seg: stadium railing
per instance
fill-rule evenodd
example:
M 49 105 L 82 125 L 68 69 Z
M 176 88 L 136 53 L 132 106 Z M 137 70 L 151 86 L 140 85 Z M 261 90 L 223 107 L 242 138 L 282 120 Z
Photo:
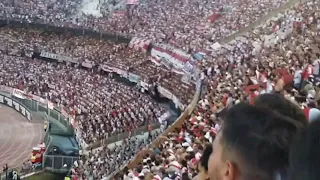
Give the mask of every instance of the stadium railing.
M 31 21 L 24 19 L 14 19 L 7 17 L 0 17 L 0 26 L 4 26 L 8 25 L 19 28 L 33 28 L 40 29 L 56 33 L 71 34 L 75 36 L 82 36 L 86 35 L 97 39 L 103 39 L 117 42 L 122 43 L 129 43 L 132 37 L 129 35 L 119 33 L 115 33 L 105 32 L 102 30 L 97 30 L 89 29 L 78 27 L 60 27 L 55 25 L 50 22 L 42 22 L 38 20 Z
M 158 147 L 162 140 L 163 135 L 164 136 L 166 136 L 171 132 L 172 132 L 176 129 L 181 127 L 187 118 L 191 115 L 197 104 L 201 95 L 202 89 L 202 82 L 199 78 L 197 89 L 191 102 L 185 110 L 171 126 L 166 129 L 164 133 L 157 137 L 148 147 Z M 130 161 L 126 164 L 122 166 L 119 170 L 114 172 L 105 179 L 109 179 L 108 180 L 114 179 L 114 176 L 120 172 L 126 167 L 127 167 L 130 169 L 132 169 L 136 167 L 143 160 L 144 152 L 140 152 Z
M 48 105 L 37 101 L 32 99 L 24 99 L 18 98 L 11 94 L 7 92 L 1 92 L 0 90 L 0 94 L 4 95 L 4 96 L 12 99 L 17 102 L 18 102 L 22 105 L 34 115 L 34 114 L 38 114 L 41 118 L 48 120 L 49 118 L 55 120 L 63 125 L 69 129 L 68 132 L 73 132 L 72 122 L 70 122 L 70 118 L 68 114 L 65 114 L 65 111 L 60 107 L 55 106 L 53 109 L 48 108 Z M 90 144 L 90 147 L 94 149 L 101 146 L 101 144 L 108 144 L 123 140 L 131 136 L 134 136 L 142 133 L 148 131 L 148 129 L 147 125 L 146 125 L 133 130 L 134 131 L 119 134 L 109 137 L 107 140 L 103 141 L 99 141 L 93 144 Z M 153 124 L 151 129 L 156 129 L 160 127 L 160 125 L 158 124 Z M 83 148 L 89 147 L 89 145 L 88 145 L 83 142 L 82 143 Z M 79 139 L 77 139 L 79 144 L 80 143 L 81 143 Z M 6 89 L 10 89 L 10 87 L 5 87 Z M 0 89 L 4 88 L 2 85 Z M 46 140 L 49 137 L 45 137 Z M 73 133 L 77 133 L 79 132 L 75 132 Z
M 52 172 L 61 173 L 68 173 L 73 166 L 75 161 L 79 161 L 79 157 L 73 156 L 54 155 L 48 155 L 48 153 L 49 149 L 47 148 L 43 155 L 42 164 L 42 168 L 43 170 L 47 170 Z M 52 147 L 50 146 L 51 144 L 52 138 L 51 136 L 48 142 L 48 147 Z

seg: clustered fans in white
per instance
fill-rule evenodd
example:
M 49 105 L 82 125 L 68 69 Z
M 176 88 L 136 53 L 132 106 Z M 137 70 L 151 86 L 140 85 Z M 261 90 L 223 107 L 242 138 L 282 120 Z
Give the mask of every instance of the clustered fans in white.
M 30 1 L 6 0 L 1 2 L 1 7 L 0 16 L 7 18 L 18 19 L 24 18 L 31 22 L 43 22 L 62 26 L 81 27 L 109 32 L 114 32 L 132 35 L 137 37 L 150 39 L 154 42 L 168 42 L 179 48 L 186 50 L 190 49 L 195 50 L 203 50 L 211 46 L 212 43 L 231 34 L 257 20 L 279 6 L 286 2 L 285 0 L 266 0 L 262 2 L 251 0 L 244 2 L 239 0 L 235 1 L 219 0 L 221 1 L 207 1 L 195 0 L 197 1 L 181 0 L 177 1 L 141 0 L 140 5 L 129 5 L 124 9 L 120 10 L 125 12 L 118 16 L 113 6 L 117 7 L 122 3 L 126 3 L 126 1 L 111 1 L 100 8 L 105 16 L 103 17 L 98 17 L 88 14 L 84 14 L 78 17 L 79 12 L 78 7 L 81 6 L 81 1 L 72 0 L 56 1 L 41 0 L 35 1 Z
M 116 175 L 113 179 L 155 179 L 159 180 L 180 179 L 215 179 L 214 173 L 215 168 L 208 167 L 209 155 L 217 152 L 212 152 L 212 144 L 221 127 L 226 110 L 241 102 L 253 103 L 258 95 L 274 92 L 283 94 L 286 99 L 304 110 L 304 117 L 312 122 L 320 118 L 320 112 L 317 107 L 320 98 L 319 85 L 319 75 L 320 49 L 319 45 L 320 39 L 320 6 L 319 2 L 310 0 L 302 3 L 298 3 L 294 6 L 277 15 L 260 26 L 228 43 L 217 48 L 215 52 L 207 56 L 200 62 L 202 66 L 202 77 L 207 86 L 207 91 L 203 94 L 191 116 L 181 126 L 177 126 L 175 130 L 164 137 L 159 137 L 160 145 L 156 147 L 150 146 L 140 152 L 142 160 L 134 169 L 125 168 Z M 288 179 L 283 174 L 280 179 Z M 298 114 L 294 115 L 298 118 Z
M 121 164 L 127 161 L 140 150 L 139 146 L 150 142 L 141 142 L 134 138 L 124 141 L 124 145 L 110 150 L 105 147 L 99 151 L 83 156 L 74 173 L 80 179 L 109 179 L 108 175 L 117 170 L 122 170 L 111 178 L 118 179 L 179 179 L 208 178 L 208 163 L 211 152 L 204 144 L 213 142 L 221 126 L 221 119 L 227 110 L 240 102 L 253 103 L 257 95 L 273 92 L 282 93 L 289 100 L 304 109 L 307 119 L 311 121 L 320 117 L 320 112 L 316 107 L 320 96 L 318 85 L 320 49 L 318 45 L 320 41 L 320 23 L 319 2 L 310 0 L 298 3 L 258 27 L 226 44 L 213 43 L 220 39 L 226 37 L 243 27 L 248 26 L 273 9 L 277 8 L 286 1 L 279 0 L 250 1 L 162 1 L 152 0 L 128 7 L 124 16 L 112 16 L 112 12 L 106 17 L 96 17 L 84 15 L 77 18 L 71 15 L 76 12 L 78 2 L 70 0 L 61 3 L 40 1 L 1 1 L 0 16 L 5 19 L 22 19 L 32 22 L 44 22 L 59 26 L 76 27 L 134 35 L 140 39 L 134 38 L 129 48 L 120 44 L 115 45 L 107 42 L 86 37 L 63 37 L 52 33 L 48 34 L 32 29 L 14 29 L 10 27 L 1 28 L 1 37 L 6 49 L 45 51 L 79 59 L 80 61 L 114 67 L 135 73 L 142 77 L 146 82 L 159 84 L 172 92 L 185 105 L 189 104 L 195 90 L 194 85 L 185 85 L 181 83 L 181 76 L 161 66 L 156 66 L 146 54 L 131 49 L 146 51 L 145 41 L 168 43 L 190 53 L 210 49 L 211 53 L 206 55 L 197 63 L 205 88 L 197 105 L 190 118 L 165 137 L 160 137 L 161 142 L 158 147 L 150 146 L 139 153 L 142 157 L 142 162 L 134 169 L 120 169 Z M 121 127 L 135 128 L 143 124 L 144 120 L 155 121 L 163 109 L 157 104 L 152 102 L 149 97 L 133 89 L 118 83 L 108 77 L 67 65 L 46 63 L 39 60 L 2 54 L 0 83 L 9 86 L 16 86 L 21 84 L 29 91 L 46 97 L 57 103 L 77 108 L 82 133 L 87 142 L 99 140 L 107 133 L 118 133 L 125 130 Z M 45 84 L 53 84 L 55 88 L 48 88 Z M 155 62 L 160 61 L 155 57 L 151 57 Z

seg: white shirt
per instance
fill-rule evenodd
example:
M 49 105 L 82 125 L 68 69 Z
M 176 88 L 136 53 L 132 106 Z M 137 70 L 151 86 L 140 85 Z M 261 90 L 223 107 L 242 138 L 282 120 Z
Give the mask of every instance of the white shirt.
M 294 74 L 294 77 L 293 81 L 294 79 L 294 84 L 299 84 L 301 82 L 302 78 L 302 70 L 296 70 Z
M 318 59 L 314 61 L 313 65 L 314 71 L 313 69 L 313 74 L 318 75 L 319 75 L 319 71 L 320 69 L 319 65 L 320 63 L 320 59 Z

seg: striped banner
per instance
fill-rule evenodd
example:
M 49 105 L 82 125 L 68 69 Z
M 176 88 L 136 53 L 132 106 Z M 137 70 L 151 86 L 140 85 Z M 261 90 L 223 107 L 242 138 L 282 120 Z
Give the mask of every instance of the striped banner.
M 129 44 L 129 47 L 136 50 L 136 51 L 140 51 L 146 53 L 151 42 L 151 41 L 147 39 L 143 39 L 135 37 L 133 38 L 132 38 Z

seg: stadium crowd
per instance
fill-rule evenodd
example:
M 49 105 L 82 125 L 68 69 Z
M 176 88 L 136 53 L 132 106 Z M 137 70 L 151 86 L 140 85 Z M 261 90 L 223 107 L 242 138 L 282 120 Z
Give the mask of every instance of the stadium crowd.
M 142 77 L 144 81 L 150 84 L 156 83 L 171 91 L 173 94 L 179 98 L 182 104 L 187 105 L 195 92 L 195 86 L 192 84 L 187 84 L 179 85 L 181 82 L 182 75 L 176 74 L 165 68 L 156 66 L 155 64 L 150 61 L 146 54 L 134 50 L 130 48 L 125 44 L 113 44 L 110 42 L 95 39 L 88 37 L 79 37 L 64 35 L 59 35 L 55 33 L 46 33 L 42 31 L 34 29 L 21 29 L 9 27 L 0 28 L 0 35 L 4 44 L 0 45 L 2 50 L 7 51 L 19 52 L 22 50 L 26 52 L 42 51 L 62 55 L 76 60 L 81 63 L 86 63 L 89 68 L 95 65 L 100 65 L 107 68 L 114 68 L 134 73 Z
M 216 49 L 201 60 L 202 78 L 206 89 L 191 116 L 184 124 L 166 137 L 160 137 L 160 146 L 141 149 L 141 144 L 146 145 L 153 139 L 142 143 L 134 139 L 111 151 L 105 149 L 94 154 L 84 155 L 77 172 L 83 179 L 94 178 L 105 178 L 138 153 L 143 157 L 143 161 L 134 169 L 126 168 L 116 175 L 114 179 L 197 179 L 219 179 L 223 176 L 234 176 L 225 179 L 236 179 L 239 175 L 247 179 L 272 179 L 275 174 L 283 179 L 290 176 L 283 171 L 288 168 L 300 168 L 290 165 L 289 154 L 294 135 L 308 123 L 320 119 L 320 112 L 317 108 L 319 97 L 320 33 L 320 21 L 319 2 L 311 0 L 302 2 L 245 35 L 238 38 L 228 44 Z M 152 39 L 156 42 L 168 42 L 187 51 L 206 49 L 218 39 L 223 38 L 250 24 L 285 2 L 280 0 L 254 1 L 211 2 L 207 1 L 147 1 L 145 6 L 131 6 L 124 17 L 95 18 L 91 16 L 83 16 L 79 18 L 69 18 L 76 10 L 77 2 L 71 0 L 57 3 L 45 3 L 41 1 L 1 1 L 1 17 L 18 19 L 23 18 L 33 21 L 42 21 L 60 26 L 77 26 L 113 32 L 127 33 Z M 88 143 L 105 138 L 111 134 L 118 133 L 140 126 L 147 121 L 156 121 L 164 110 L 157 104 L 152 102 L 150 98 L 134 89 L 123 85 L 106 76 L 102 76 L 89 71 L 67 65 L 48 63 L 35 59 L 10 55 L 3 53 L 1 61 L 1 84 L 22 88 L 68 107 L 76 107 L 82 132 Z M 153 65 L 144 54 L 130 50 L 124 45 L 117 45 L 84 37 L 71 37 L 45 33 L 31 29 L 15 29 L 11 28 L 0 28 L 1 37 L 5 45 L 2 50 L 22 49 L 44 51 L 66 55 L 84 62 L 114 66 L 131 71 L 152 82 L 158 82 L 176 94 L 185 104 L 189 103 L 195 88 L 180 86 L 180 76 L 160 67 Z M 226 162 L 220 159 L 225 154 Z M 226 145 L 230 150 L 223 152 Z M 244 162 L 236 157 L 243 157 Z M 226 168 L 224 162 L 231 166 Z M 208 15 L 212 24 L 208 23 Z
M 135 156 L 137 152 L 149 144 L 158 136 L 158 131 L 152 134 L 150 133 L 147 138 L 143 139 L 139 139 L 135 137 L 132 137 L 123 141 L 122 144 L 118 145 L 115 144 L 115 148 L 108 148 L 108 145 L 104 145 L 102 148 L 90 151 L 86 154 L 81 155 L 78 167 L 74 169 L 74 174 L 81 178 L 90 180 L 93 179 L 100 179 L 107 178 L 110 173 L 122 168 L 122 166 Z
M 235 1 L 219 0 L 221 1 L 203 1 L 199 0 L 193 1 L 186 0 L 172 1 L 160 1 L 156 0 L 144 1 L 143 5 L 138 5 L 127 6 L 122 16 L 114 16 L 111 11 L 107 16 L 99 17 L 83 14 L 79 17 L 77 9 L 81 6 L 81 1 L 70 0 L 66 1 L 11 1 L 7 0 L 1 2 L 1 6 L 0 17 L 12 19 L 26 19 L 30 22 L 40 22 L 53 24 L 59 26 L 68 26 L 99 30 L 110 32 L 122 33 L 151 39 L 155 42 L 161 42 L 170 43 L 185 50 L 204 50 L 209 47 L 214 42 L 231 34 L 257 20 L 282 4 L 286 2 L 285 0 L 271 0 L 259 1 L 249 0 L 244 2 L 239 0 Z
M 126 168 L 114 177 L 117 179 L 209 179 L 217 180 L 230 175 L 225 179 L 280 179 L 306 179 L 307 171 L 316 173 L 305 167 L 312 164 L 316 167 L 316 162 L 306 162 L 310 153 L 316 156 L 311 149 L 302 149 L 296 145 L 290 149 L 295 134 L 309 123 L 320 119 L 320 112 L 318 108 L 319 95 L 320 31 L 319 10 L 320 4 L 316 1 L 308 1 L 298 4 L 245 35 L 216 50 L 215 54 L 206 56 L 202 62 L 204 83 L 208 85 L 206 90 L 190 118 L 180 127 L 166 137 L 159 138 L 160 147 L 148 147 L 139 153 L 143 160 L 134 170 Z M 297 144 L 308 144 L 304 140 L 309 140 L 318 134 L 304 130 L 304 135 Z M 289 150 L 295 156 L 290 156 L 290 162 L 297 162 L 297 164 L 289 164 Z M 320 126 L 315 123 L 308 129 L 315 129 Z M 272 117 L 274 113 L 281 116 Z M 279 123 L 275 121 L 282 121 L 287 123 Z M 310 144 L 305 148 L 312 148 Z M 319 176 L 308 177 L 312 179 Z M 302 166 L 301 162 L 307 163 Z M 242 157 L 238 158 L 234 155 Z
M 157 122 L 159 117 L 165 112 L 165 109 L 155 102 L 147 95 L 140 92 L 136 88 L 127 86 L 107 76 L 103 76 L 98 74 L 94 74 L 89 71 L 64 65 L 45 62 L 40 60 L 23 57 L 10 56 L 1 54 L 0 84 L 12 87 L 18 87 L 31 93 L 45 98 L 59 105 L 63 105 L 66 107 L 76 111 L 76 119 L 82 133 L 83 138 L 87 144 L 93 143 L 99 140 L 105 139 L 113 135 L 125 132 L 129 132 L 147 123 Z

